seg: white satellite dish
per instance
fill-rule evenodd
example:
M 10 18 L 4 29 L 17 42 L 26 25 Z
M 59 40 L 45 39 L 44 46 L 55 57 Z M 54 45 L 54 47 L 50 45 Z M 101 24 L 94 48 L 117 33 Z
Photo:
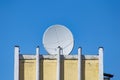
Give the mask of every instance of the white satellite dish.
M 70 54 L 71 50 L 72 51 L 74 43 L 73 36 L 70 30 L 65 27 L 66 26 L 60 25 L 53 25 L 49 27 L 45 32 L 43 36 L 43 44 L 45 48 L 49 54 L 58 54 L 57 50 L 59 46 L 60 47 L 61 47 L 63 51 L 63 54 L 60 55 L 66 55 Z

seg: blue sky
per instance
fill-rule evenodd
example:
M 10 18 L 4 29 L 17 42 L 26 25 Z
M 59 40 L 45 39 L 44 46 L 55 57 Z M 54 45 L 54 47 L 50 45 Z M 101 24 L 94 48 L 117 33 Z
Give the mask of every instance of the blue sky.
M 111 80 L 116 80 L 120 79 L 120 69 L 119 71 L 120 65 L 120 34 L 120 1 L 118 0 L 65 0 L 33 0 L 35 1 L 29 0 L 22 0 L 18 1 L 12 0 L 0 0 L 0 50 L 1 54 L 0 63 L 1 61 L 0 70 L 0 79 L 3 80 L 13 80 L 14 62 L 14 46 L 19 44 L 22 55 L 23 54 L 35 54 L 35 50 L 36 46 L 40 45 L 41 51 L 40 49 L 41 54 L 47 54 L 47 53 L 43 47 L 42 43 L 42 39 L 44 31 L 50 26 L 54 24 L 61 24 L 67 26 L 72 32 L 74 36 L 75 42 L 74 48 L 72 52 L 72 54 L 76 54 L 77 53 L 77 49 L 80 45 L 83 49 L 83 54 L 97 54 L 98 52 L 98 47 L 103 46 L 104 48 L 104 72 L 114 74 L 114 78 Z

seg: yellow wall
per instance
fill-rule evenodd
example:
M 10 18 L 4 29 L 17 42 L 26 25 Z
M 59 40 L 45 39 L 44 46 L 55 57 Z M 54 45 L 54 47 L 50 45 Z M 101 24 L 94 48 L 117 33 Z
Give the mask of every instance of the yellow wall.
M 63 61 L 62 59 L 61 64 L 61 80 L 77 80 L 78 78 L 78 60 L 65 60 Z M 98 80 L 98 60 L 82 60 L 82 80 Z M 40 77 L 41 79 L 39 80 L 56 80 L 56 60 L 41 60 L 40 63 Z M 35 68 L 36 70 L 36 60 L 20 60 L 20 80 L 33 80 L 37 79 L 35 77 L 36 73 Z
M 36 76 L 36 71 L 35 70 L 36 68 L 35 64 L 36 66 L 36 61 L 34 60 L 20 60 L 20 71 L 19 69 L 20 73 L 19 77 L 20 75 L 20 80 L 35 80 L 36 78 L 35 74 Z

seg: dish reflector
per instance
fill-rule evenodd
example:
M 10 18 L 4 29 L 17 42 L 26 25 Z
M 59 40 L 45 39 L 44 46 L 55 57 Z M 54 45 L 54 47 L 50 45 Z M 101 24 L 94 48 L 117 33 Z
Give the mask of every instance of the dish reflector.
M 45 32 L 43 36 L 43 44 L 45 48 L 49 54 L 58 54 L 57 50 L 59 46 L 62 48 L 63 52 L 64 53 L 60 55 L 66 55 L 70 54 L 71 50 L 72 51 L 74 43 L 73 36 L 70 30 L 65 27 L 66 26 L 60 25 L 53 25 L 49 27 Z

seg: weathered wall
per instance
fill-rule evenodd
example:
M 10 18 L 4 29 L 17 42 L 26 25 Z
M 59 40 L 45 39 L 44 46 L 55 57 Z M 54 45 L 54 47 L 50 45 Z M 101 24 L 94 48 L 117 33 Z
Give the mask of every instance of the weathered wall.
M 78 78 L 78 60 L 65 60 L 63 61 L 62 59 L 61 64 L 61 80 L 77 80 Z M 40 63 L 40 80 L 56 80 L 56 69 L 57 63 L 56 65 L 56 60 L 41 60 Z M 98 60 L 82 60 L 82 80 L 98 80 Z M 37 79 L 35 77 L 36 73 L 35 68 L 36 70 L 36 60 L 20 60 L 20 80 L 33 80 Z

